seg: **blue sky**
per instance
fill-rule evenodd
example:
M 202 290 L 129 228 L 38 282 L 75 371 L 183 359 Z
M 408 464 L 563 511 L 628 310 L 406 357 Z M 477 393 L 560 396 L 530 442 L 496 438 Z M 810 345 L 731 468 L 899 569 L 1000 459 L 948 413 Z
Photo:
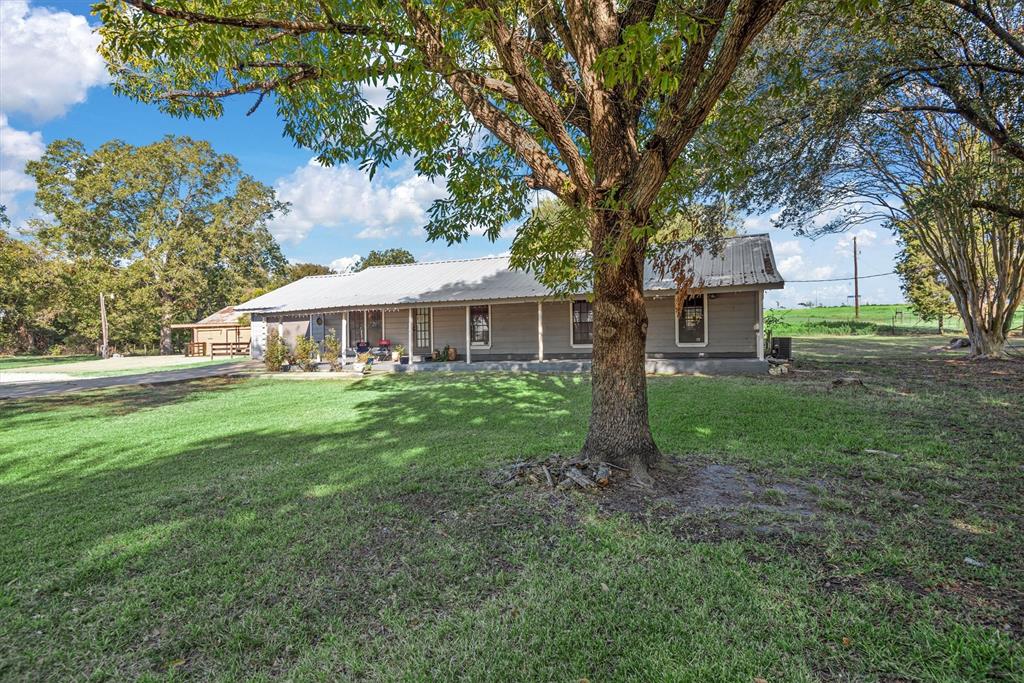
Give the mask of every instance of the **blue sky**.
M 40 155 L 48 142 L 69 136 L 81 140 L 91 148 L 115 137 L 133 144 L 146 144 L 171 133 L 209 140 L 218 151 L 235 155 L 246 172 L 277 189 L 280 198 L 293 204 L 291 214 L 277 219 L 271 227 L 289 260 L 314 262 L 343 267 L 370 250 L 399 246 L 410 250 L 420 260 L 471 257 L 506 252 L 511 241 L 506 237 L 494 242 L 475 236 L 466 243 L 452 247 L 426 241 L 422 229 L 429 204 L 443 193 L 443 186 L 416 175 L 409 164 L 401 164 L 376 175 L 372 183 L 353 165 L 325 169 L 314 162 L 311 153 L 284 137 L 272 106 L 264 106 L 251 116 L 244 115 L 252 103 L 251 97 L 227 102 L 225 115 L 219 120 L 183 120 L 164 115 L 154 106 L 138 104 L 111 93 L 101 58 L 95 52 L 96 39 L 88 2 L 26 2 L 22 0 L 0 0 L 0 203 L 6 204 L 16 224 L 33 215 L 33 185 L 23 172 L 24 163 Z M 746 231 L 771 233 L 780 269 L 788 280 L 836 278 L 853 275 L 850 235 L 827 236 L 814 241 L 770 228 L 768 216 L 750 216 L 745 222 Z M 765 303 L 790 307 L 802 301 L 818 301 L 829 306 L 844 303 L 852 292 L 852 282 L 790 283 L 783 292 L 769 293 Z M 897 247 L 889 234 L 878 226 L 858 229 L 862 275 L 891 272 Z M 863 303 L 889 303 L 903 300 L 896 276 L 862 281 L 861 291 Z

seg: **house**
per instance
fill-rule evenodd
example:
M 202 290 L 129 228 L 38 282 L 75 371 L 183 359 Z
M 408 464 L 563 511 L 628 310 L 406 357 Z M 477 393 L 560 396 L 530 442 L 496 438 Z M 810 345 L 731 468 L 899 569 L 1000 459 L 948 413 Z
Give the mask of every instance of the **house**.
M 250 343 L 251 331 L 247 313 L 232 306 L 227 306 L 195 323 L 171 325 L 172 329 L 191 329 L 193 338 L 186 348 L 186 355 L 192 356 L 237 355 L 245 355 L 250 353 Z
M 411 348 L 413 364 L 431 356 L 433 350 L 453 346 L 462 362 L 589 359 L 594 335 L 592 307 L 584 295 L 557 299 L 529 273 L 510 269 L 508 257 L 488 257 L 376 267 L 353 273 L 307 277 L 234 307 L 252 315 L 252 357 L 261 358 L 269 330 L 275 330 L 291 345 L 306 335 L 320 342 L 332 331 L 349 355 L 361 340 L 374 344 L 383 339 Z M 783 288 L 768 235 L 758 234 L 726 239 L 717 257 L 706 252 L 690 260 L 697 288 L 676 316 L 675 283 L 648 270 L 645 283 L 649 322 L 647 344 L 648 367 L 693 371 L 721 369 L 763 371 L 763 291 Z

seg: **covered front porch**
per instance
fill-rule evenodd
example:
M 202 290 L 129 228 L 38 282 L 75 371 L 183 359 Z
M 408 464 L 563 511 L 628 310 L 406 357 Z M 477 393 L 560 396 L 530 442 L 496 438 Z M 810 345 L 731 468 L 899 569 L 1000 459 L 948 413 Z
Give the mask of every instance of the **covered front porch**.
M 567 309 L 565 302 L 521 301 L 502 303 L 477 303 L 404 307 L 356 308 L 277 315 L 253 315 L 253 340 L 254 358 L 265 346 L 266 335 L 274 330 L 292 348 L 300 337 L 310 337 L 323 349 L 325 339 L 332 335 L 340 341 L 344 363 L 352 363 L 362 354 L 368 353 L 380 362 L 390 357 L 395 350 L 401 348 L 409 366 L 430 362 L 436 357 L 467 363 L 490 361 L 546 361 L 544 315 L 549 308 Z M 576 356 L 582 358 L 590 355 L 577 348 Z

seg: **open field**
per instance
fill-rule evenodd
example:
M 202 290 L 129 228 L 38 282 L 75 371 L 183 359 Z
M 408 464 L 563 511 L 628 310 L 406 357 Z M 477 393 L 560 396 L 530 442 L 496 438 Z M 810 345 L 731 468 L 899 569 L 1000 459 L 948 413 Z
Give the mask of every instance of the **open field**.
M 963 681 L 1022 680 L 1024 624 L 1024 363 L 968 363 L 948 354 L 922 355 L 918 346 L 881 346 L 870 361 L 835 352 L 825 340 L 798 340 L 796 373 L 764 378 L 654 378 L 650 384 L 652 424 L 658 443 L 675 458 L 661 472 L 681 483 L 675 496 L 650 501 L 626 486 L 596 495 L 551 493 L 543 486 L 493 487 L 488 478 L 501 465 L 579 448 L 589 411 L 589 385 L 583 376 L 411 375 L 324 382 L 224 379 L 0 404 L 0 680 L 141 679 L 599 680 L 770 681 L 854 680 Z M 838 375 L 861 377 L 866 388 L 830 389 Z
M 766 316 L 772 313 L 782 318 L 782 323 L 774 327 L 774 335 L 781 336 L 829 335 L 887 335 L 938 334 L 937 321 L 926 322 L 917 317 L 907 304 L 892 304 L 888 305 L 865 305 L 860 307 L 860 319 L 855 319 L 853 306 L 822 307 L 772 310 L 765 312 Z M 962 334 L 963 327 L 959 317 L 945 320 L 945 334 Z M 1018 335 L 1024 320 L 1024 309 L 1016 312 L 1014 328 Z

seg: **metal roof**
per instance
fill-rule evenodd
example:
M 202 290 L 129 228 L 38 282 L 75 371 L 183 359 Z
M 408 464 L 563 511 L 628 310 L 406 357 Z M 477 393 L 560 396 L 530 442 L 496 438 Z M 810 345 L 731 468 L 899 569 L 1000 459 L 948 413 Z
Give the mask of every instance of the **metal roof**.
M 542 299 L 552 294 L 528 272 L 510 270 L 508 256 L 478 258 L 372 267 L 360 272 L 306 277 L 237 306 L 235 311 L 276 312 L 320 311 L 335 309 L 433 304 L 455 302 L 519 299 Z M 776 267 L 769 237 L 762 234 L 725 239 L 719 255 L 713 257 L 708 251 L 692 260 L 696 282 L 705 289 L 741 286 L 780 288 L 784 283 Z M 644 283 L 646 291 L 675 290 L 672 279 L 661 279 L 648 269 Z
M 205 327 L 227 327 L 238 326 L 239 321 L 243 314 L 233 306 L 227 306 L 194 323 L 184 324 L 175 324 L 170 327 L 177 329 L 187 329 Z

